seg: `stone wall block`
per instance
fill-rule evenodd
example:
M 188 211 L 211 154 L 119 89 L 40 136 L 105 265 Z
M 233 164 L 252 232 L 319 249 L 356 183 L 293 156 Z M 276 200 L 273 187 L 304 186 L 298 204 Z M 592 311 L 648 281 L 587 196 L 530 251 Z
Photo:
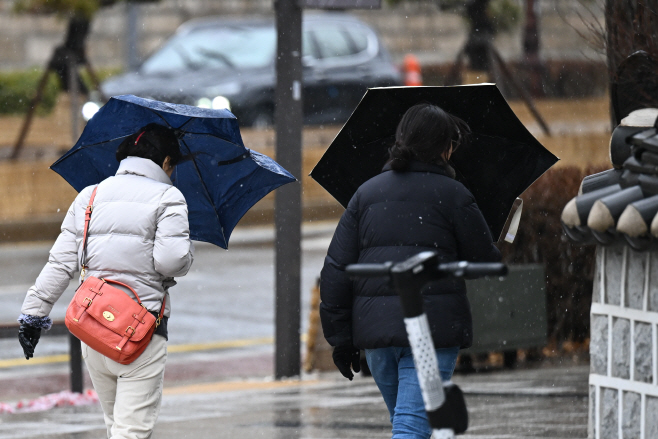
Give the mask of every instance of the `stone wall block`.
M 596 438 L 596 386 L 589 386 L 589 403 L 588 412 L 589 410 L 588 417 L 588 438 Z
M 27 41 L 25 48 L 26 53 L 28 58 L 33 61 L 33 65 L 43 67 L 50 59 L 56 46 L 60 44 L 59 40 L 45 36 L 40 38 L 34 37 Z
M 658 312 L 658 255 L 656 252 L 652 252 L 650 266 L 649 294 L 648 301 L 648 311 Z
M 628 319 L 618 318 L 613 319 L 612 338 L 612 376 L 626 379 L 630 378 L 630 322 Z
M 141 32 L 147 33 L 151 33 L 173 35 L 176 30 L 181 23 L 180 16 L 177 14 L 159 14 L 143 18 L 143 27 Z
M 605 277 L 606 303 L 613 305 L 620 305 L 621 291 L 621 270 L 623 258 L 623 247 L 619 246 L 609 247 L 605 249 L 606 253 L 605 270 Z
M 618 439 L 618 411 L 619 407 L 618 398 L 618 390 L 610 388 L 601 388 L 600 429 L 600 439 Z
M 652 360 L 653 356 L 652 349 L 652 332 L 651 325 L 647 323 L 637 322 L 635 325 L 633 342 L 635 351 L 635 361 L 634 380 L 651 383 L 653 379 L 653 369 Z
M 603 248 L 602 246 L 597 246 L 596 251 L 596 261 L 593 278 L 593 282 L 592 303 L 600 303 L 601 295 L 601 264 L 597 262 L 601 260 L 601 255 Z
M 640 427 L 640 422 L 637 421 L 641 418 L 641 395 L 634 392 L 623 392 L 623 401 L 622 428 L 623 438 L 641 438 Z
M 22 47 L 21 42 L 12 39 L 8 37 L 4 37 L 1 41 L 0 48 L 0 58 L 4 62 L 12 61 L 13 62 L 20 62 L 23 57 L 23 51 Z
M 607 375 L 608 351 L 608 317 L 599 315 L 591 315 L 591 329 L 590 352 L 590 369 L 592 374 Z
M 646 253 L 637 252 L 629 249 L 628 252 L 626 283 L 626 291 L 625 296 L 626 306 L 635 309 L 642 309 L 643 307 L 645 276 L 647 266 Z
M 124 14 L 108 13 L 102 11 L 92 22 L 92 27 L 91 32 L 96 35 L 109 36 L 116 35 L 117 32 L 125 33 L 126 31 L 127 20 Z M 89 42 L 93 41 L 91 38 Z
M 655 397 L 647 396 L 646 400 L 645 417 L 645 438 L 658 438 L 658 398 Z
M 87 45 L 88 51 L 88 57 L 92 66 L 103 65 L 106 59 L 111 58 L 120 58 L 125 56 L 125 42 L 117 40 L 104 39 L 95 41 Z

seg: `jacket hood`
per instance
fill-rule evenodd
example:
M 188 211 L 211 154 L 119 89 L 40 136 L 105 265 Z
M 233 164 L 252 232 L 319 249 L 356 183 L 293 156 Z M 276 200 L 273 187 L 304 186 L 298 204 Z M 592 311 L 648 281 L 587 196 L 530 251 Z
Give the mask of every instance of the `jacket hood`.
M 167 175 L 161 167 L 151 160 L 139 157 L 129 156 L 121 161 L 118 169 L 116 175 L 136 175 L 146 177 L 165 184 L 172 185 L 171 179 Z

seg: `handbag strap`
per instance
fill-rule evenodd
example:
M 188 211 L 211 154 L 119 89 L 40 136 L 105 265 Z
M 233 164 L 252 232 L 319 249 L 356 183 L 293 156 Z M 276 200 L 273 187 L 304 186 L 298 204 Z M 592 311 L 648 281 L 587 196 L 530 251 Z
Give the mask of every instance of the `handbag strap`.
M 81 259 L 81 276 L 83 281 L 88 267 L 85 265 L 86 261 L 87 253 L 87 242 L 89 226 L 90 221 L 93 210 L 93 202 L 97 193 L 98 185 L 94 188 L 89 201 L 85 211 L 85 220 L 83 232 L 82 252 Z
M 84 281 L 85 274 L 88 267 L 85 265 L 87 254 L 87 244 L 90 220 L 93 210 L 93 203 L 97 192 L 98 184 L 93 191 L 85 211 L 85 221 L 83 233 L 81 272 L 82 281 Z M 139 297 L 135 290 L 127 284 L 117 281 L 101 278 L 101 281 L 108 283 L 112 283 L 117 284 L 129 289 L 134 295 L 139 305 L 143 306 Z M 166 291 L 163 298 L 160 312 L 155 325 L 158 327 L 164 314 L 166 299 Z

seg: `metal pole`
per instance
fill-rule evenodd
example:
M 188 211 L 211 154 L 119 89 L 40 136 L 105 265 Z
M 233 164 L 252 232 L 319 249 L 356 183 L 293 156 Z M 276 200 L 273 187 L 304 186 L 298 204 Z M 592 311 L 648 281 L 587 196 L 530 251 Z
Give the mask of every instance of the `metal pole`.
M 301 184 L 287 184 L 278 190 L 275 197 L 275 226 L 276 230 L 275 247 L 275 376 L 278 379 L 300 375 L 300 326 L 301 280 Z M 277 58 L 276 62 L 277 82 L 275 91 L 276 159 L 281 165 L 298 178 L 301 174 L 302 160 L 301 147 L 303 118 L 301 88 L 302 78 L 301 47 L 302 11 L 296 0 L 274 0 L 277 28 Z
M 138 29 L 139 13 L 139 5 L 131 1 L 126 1 L 126 26 L 127 30 L 126 47 L 126 65 L 128 71 L 135 71 L 139 66 L 138 41 L 139 35 Z
M 70 368 L 70 375 L 71 391 L 75 393 L 83 393 L 83 375 L 82 364 L 81 341 L 72 334 L 69 334 Z
M 523 44 L 525 59 L 529 72 L 529 80 L 531 96 L 537 97 L 543 95 L 542 73 L 542 67 L 539 55 L 540 45 L 539 20 L 538 21 L 539 0 L 526 0 L 526 21 L 524 29 Z

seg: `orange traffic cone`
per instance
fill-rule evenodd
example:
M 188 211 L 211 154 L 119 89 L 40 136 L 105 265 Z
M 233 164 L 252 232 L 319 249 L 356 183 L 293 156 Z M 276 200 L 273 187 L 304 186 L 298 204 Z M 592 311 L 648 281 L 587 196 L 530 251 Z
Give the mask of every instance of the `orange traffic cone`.
M 407 86 L 422 86 L 422 77 L 420 64 L 416 56 L 412 54 L 407 54 L 404 58 L 403 64 L 404 76 L 404 84 Z

